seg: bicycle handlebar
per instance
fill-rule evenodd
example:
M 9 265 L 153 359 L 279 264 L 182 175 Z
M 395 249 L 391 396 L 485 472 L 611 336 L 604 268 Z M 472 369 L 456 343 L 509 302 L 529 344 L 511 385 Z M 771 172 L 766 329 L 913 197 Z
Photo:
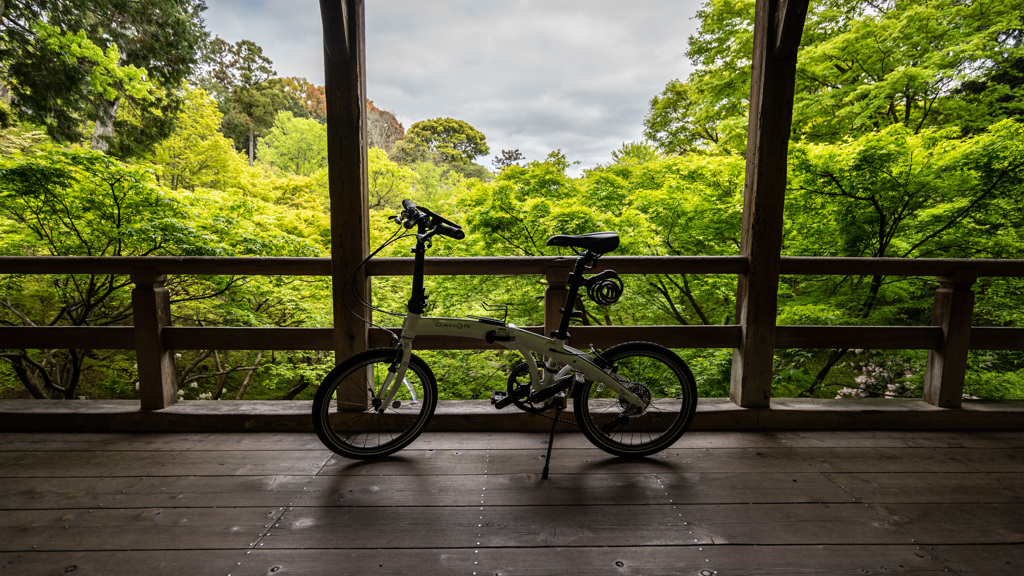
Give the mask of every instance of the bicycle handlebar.
M 407 229 L 420 225 L 429 230 L 434 234 L 438 234 L 458 240 L 465 239 L 465 233 L 460 226 L 425 208 L 419 207 L 408 198 L 402 201 L 403 211 L 393 218 Z

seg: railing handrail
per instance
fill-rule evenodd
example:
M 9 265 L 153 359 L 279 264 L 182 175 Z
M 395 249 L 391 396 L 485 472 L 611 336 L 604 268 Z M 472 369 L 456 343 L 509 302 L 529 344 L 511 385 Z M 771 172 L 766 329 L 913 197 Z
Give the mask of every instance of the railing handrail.
M 67 256 L 0 256 L 0 274 L 129 274 L 133 268 L 153 268 L 164 274 L 219 275 L 260 275 L 329 276 L 331 269 L 331 259 L 326 257 L 237 257 L 167 256 L 118 257 Z M 790 275 L 869 275 L 938 277 L 951 275 L 956 269 L 976 269 L 980 277 L 1024 277 L 1024 259 L 883 258 L 782 256 L 780 273 Z M 744 274 L 748 267 L 746 256 L 606 256 L 599 261 L 601 269 L 612 268 L 623 274 L 685 273 L 718 274 Z M 534 257 L 430 257 L 426 271 L 427 275 L 500 275 L 543 274 L 546 268 L 557 265 L 569 265 L 575 258 L 562 256 L 538 256 Z M 412 258 L 379 257 L 367 262 L 367 273 L 372 276 L 409 275 L 412 270 Z

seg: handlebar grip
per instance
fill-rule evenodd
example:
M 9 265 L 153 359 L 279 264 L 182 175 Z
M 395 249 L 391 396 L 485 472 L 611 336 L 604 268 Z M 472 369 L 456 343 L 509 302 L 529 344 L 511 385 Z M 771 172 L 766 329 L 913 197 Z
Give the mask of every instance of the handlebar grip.
M 404 209 L 408 210 L 412 209 L 416 209 L 417 207 L 411 200 L 407 199 L 403 199 L 402 204 Z
M 439 223 L 436 228 L 437 233 L 457 240 L 465 239 L 465 233 L 461 228 L 442 223 Z

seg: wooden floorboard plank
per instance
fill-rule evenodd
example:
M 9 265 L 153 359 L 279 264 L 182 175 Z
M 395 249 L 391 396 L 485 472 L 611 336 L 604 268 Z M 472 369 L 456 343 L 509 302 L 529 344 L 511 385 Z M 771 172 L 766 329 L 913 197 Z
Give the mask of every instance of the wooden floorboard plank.
M 0 512 L 0 551 L 115 550 L 170 550 L 243 549 L 258 542 L 261 536 L 284 511 L 281 507 L 264 506 L 249 508 L 175 508 L 63 510 L 17 510 Z
M 548 548 L 536 549 L 525 555 L 504 554 L 498 549 L 481 550 L 477 574 L 513 574 L 527 576 L 544 576 L 557 573 L 553 567 L 572 566 L 572 574 L 591 575 L 624 574 L 649 576 L 720 576 L 755 576 L 803 574 L 809 576 L 860 576 L 876 574 L 950 575 L 942 563 L 910 546 L 867 547 L 863 546 L 826 546 L 822 547 L 800 546 L 693 546 L 687 547 L 589 548 L 570 549 Z
M 700 431 L 686 433 L 674 448 L 784 448 L 1004 448 L 1024 448 L 1024 432 L 934 432 L 848 431 L 728 432 Z M 0 433 L 0 451 L 52 451 L 56 448 L 77 451 L 90 450 L 113 451 L 254 450 L 323 450 L 323 446 L 313 433 L 297 432 L 280 433 L 257 432 L 247 433 Z M 458 432 L 426 432 L 406 450 L 445 449 L 533 449 L 547 446 L 547 433 L 499 432 L 462 433 Z M 555 443 L 557 448 L 587 448 L 591 446 L 582 434 L 570 432 L 557 433 Z
M 131 550 L 127 551 L 79 551 L 0 553 L 0 573 L 22 576 L 84 575 L 89 576 L 154 576 L 231 575 L 238 576 L 248 557 L 245 550 L 184 550 L 162 551 Z M 260 576 L 265 576 L 268 570 L 264 569 Z
M 1024 546 L 949 546 L 929 547 L 898 545 L 874 546 L 728 546 L 616 548 L 612 547 L 540 548 L 525 552 L 488 548 L 410 550 L 279 550 L 85 551 L 0 553 L 0 570 L 22 576 L 73 574 L 180 576 L 184 574 L 230 574 L 234 576 L 330 576 L 371 573 L 432 575 L 469 574 L 514 574 L 524 576 L 548 576 L 571 564 L 574 576 L 600 576 L 611 574 L 655 576 L 676 576 L 680 574 L 745 576 L 801 574 L 827 576 L 862 576 L 866 574 L 890 574 L 986 576 L 1019 576 L 1024 568 Z
M 102 452 L 98 451 L 72 452 L 7 452 L 0 455 L 0 477 L 85 477 L 130 476 L 231 475 L 316 474 L 332 455 L 326 451 L 236 451 L 194 451 L 176 452 Z
M 906 448 L 1024 448 L 1024 432 L 939 432 L 843 431 L 731 432 L 698 431 L 686 433 L 674 448 L 723 448 L 736 447 L 755 448 L 780 447 L 803 448 Z M 277 433 L 257 432 L 247 433 L 0 433 L 0 451 L 52 451 L 56 446 L 69 450 L 144 451 L 221 450 L 227 451 L 271 449 L 282 450 L 322 450 L 323 446 L 312 433 L 300 432 Z M 548 434 L 531 432 L 426 432 L 407 449 L 529 449 L 547 445 Z M 556 448 L 587 448 L 591 445 L 580 433 L 560 432 L 556 437 Z
M 218 450 L 229 451 L 264 450 L 323 450 L 324 446 L 313 433 L 282 433 L 261 432 L 257 433 L 6 433 L 0 434 L 0 451 L 124 451 L 159 452 L 201 451 Z
M 860 504 L 794 504 L 614 506 L 489 506 L 484 497 L 480 507 L 313 508 L 295 507 L 289 510 L 263 541 L 268 548 L 398 548 L 455 547 L 481 541 L 481 546 L 516 548 L 582 546 L 595 542 L 619 546 L 733 544 L 756 545 L 916 544 L 1009 543 L 1022 541 L 1024 505 L 890 505 L 879 507 Z
M 587 505 L 604 502 L 633 505 L 679 503 L 778 502 L 848 502 L 853 500 L 847 492 L 820 474 L 600 474 L 553 474 L 546 480 L 538 474 L 489 474 L 485 476 L 404 477 L 400 476 L 317 477 L 305 494 L 307 504 L 311 499 L 325 506 L 340 505 L 349 506 L 473 505 L 485 491 L 488 503 L 498 505 Z
M 554 574 L 572 574 L 576 576 L 637 575 L 647 576 L 712 575 L 746 576 L 803 574 L 811 576 L 863 576 L 867 574 L 950 575 L 942 562 L 913 546 L 890 546 L 876 547 L 854 546 L 823 547 L 801 546 L 757 547 L 748 546 L 672 547 L 653 546 L 622 548 L 593 546 L 577 548 L 538 548 L 527 551 L 510 551 L 491 548 L 369 551 L 359 550 L 256 550 L 233 572 L 233 576 L 255 576 L 300 574 L 304 576 L 337 576 L 339 566 L 364 566 L 361 573 L 437 575 L 462 574 L 536 576 L 550 576 Z
M 590 504 L 596 502 L 617 502 L 621 504 L 707 503 L 752 502 L 849 502 L 852 498 L 848 492 L 821 474 L 742 474 L 722 473 L 700 474 L 556 474 L 545 480 L 536 474 L 449 476 L 212 476 L 81 478 L 0 478 L 0 509 L 79 509 L 86 508 L 254 506 L 260 504 L 287 506 L 302 498 L 304 505 L 341 506 L 424 506 L 471 505 L 479 500 L 479 493 L 484 487 L 492 504 L 513 505 Z
M 61 509 L 184 507 L 248 507 L 260 505 L 289 506 L 306 493 L 314 480 L 313 476 L 270 475 L 258 476 L 229 475 L 225 476 L 177 476 L 54 478 L 0 478 L 0 510 Z
M 983 575 L 988 576 L 1019 576 L 1024 573 L 1024 542 L 1010 545 L 990 546 L 981 545 L 977 546 L 947 545 L 929 546 L 925 548 L 929 553 L 949 567 L 953 573 L 965 576 Z
M 901 448 L 1024 448 L 1024 432 L 1014 431 L 979 431 L 963 432 L 917 431 L 793 431 L 760 433 L 777 439 L 780 445 L 797 448 L 854 448 L 878 447 Z
M 595 449 L 556 449 L 550 465 L 552 473 L 582 474 L 587 473 L 772 473 L 849 472 L 993 472 L 1024 471 L 1024 451 L 1009 450 L 954 448 L 768 448 L 670 449 L 645 459 L 622 459 Z M 543 469 L 546 450 L 538 448 L 534 450 L 500 451 L 501 457 L 488 458 L 500 452 L 492 450 L 436 450 L 404 451 L 381 461 L 355 461 L 335 456 L 321 472 L 328 475 L 394 475 L 469 474 L 489 472 L 499 474 L 529 473 Z
M 855 498 L 865 502 L 965 503 L 974 502 L 998 502 L 1019 503 L 1024 502 L 1024 473 L 1017 472 L 1001 473 L 988 472 L 984 473 L 828 473 L 827 477 Z

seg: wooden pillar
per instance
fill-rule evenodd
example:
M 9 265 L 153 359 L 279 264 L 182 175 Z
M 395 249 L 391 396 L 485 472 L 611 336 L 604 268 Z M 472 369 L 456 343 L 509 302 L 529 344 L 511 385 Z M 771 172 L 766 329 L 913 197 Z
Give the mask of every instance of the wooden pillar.
M 365 24 L 363 0 L 320 0 L 323 29 L 327 120 L 329 186 L 331 218 L 331 243 L 335 358 L 337 363 L 368 347 L 368 326 L 349 312 L 348 307 L 364 316 L 368 314 L 351 295 L 345 295 L 345 282 L 369 253 L 368 196 L 367 173 L 365 67 Z M 369 280 L 361 271 L 355 278 L 355 290 L 366 300 L 369 296 Z
M 173 351 L 165 349 L 163 342 L 163 327 L 171 325 L 169 294 L 164 285 L 167 276 L 158 273 L 154 268 L 132 268 L 130 275 L 135 287 L 132 292 L 134 334 L 139 382 L 140 407 L 145 410 L 165 409 L 177 400 L 177 378 L 174 364 Z
M 733 351 L 731 399 L 742 407 L 767 407 L 770 402 L 775 336 L 778 279 L 780 267 L 788 148 L 791 128 L 797 52 L 807 8 L 808 0 L 756 0 L 754 37 L 741 244 L 741 253 L 749 259 L 748 272 L 739 279 L 737 302 L 737 321 L 741 327 L 741 345 Z
M 546 268 L 545 273 L 547 285 L 545 292 L 544 335 L 549 337 L 558 329 L 561 319 L 561 310 L 564 306 L 568 293 L 568 278 L 572 269 L 567 265 L 554 265 Z
M 926 375 L 923 397 L 926 402 L 944 408 L 961 408 L 970 342 L 974 302 L 974 294 L 971 289 L 978 276 L 977 270 L 956 270 L 951 276 L 939 278 L 940 286 L 935 295 L 933 315 L 933 324 L 942 328 L 942 341 L 939 348 L 928 352 Z

